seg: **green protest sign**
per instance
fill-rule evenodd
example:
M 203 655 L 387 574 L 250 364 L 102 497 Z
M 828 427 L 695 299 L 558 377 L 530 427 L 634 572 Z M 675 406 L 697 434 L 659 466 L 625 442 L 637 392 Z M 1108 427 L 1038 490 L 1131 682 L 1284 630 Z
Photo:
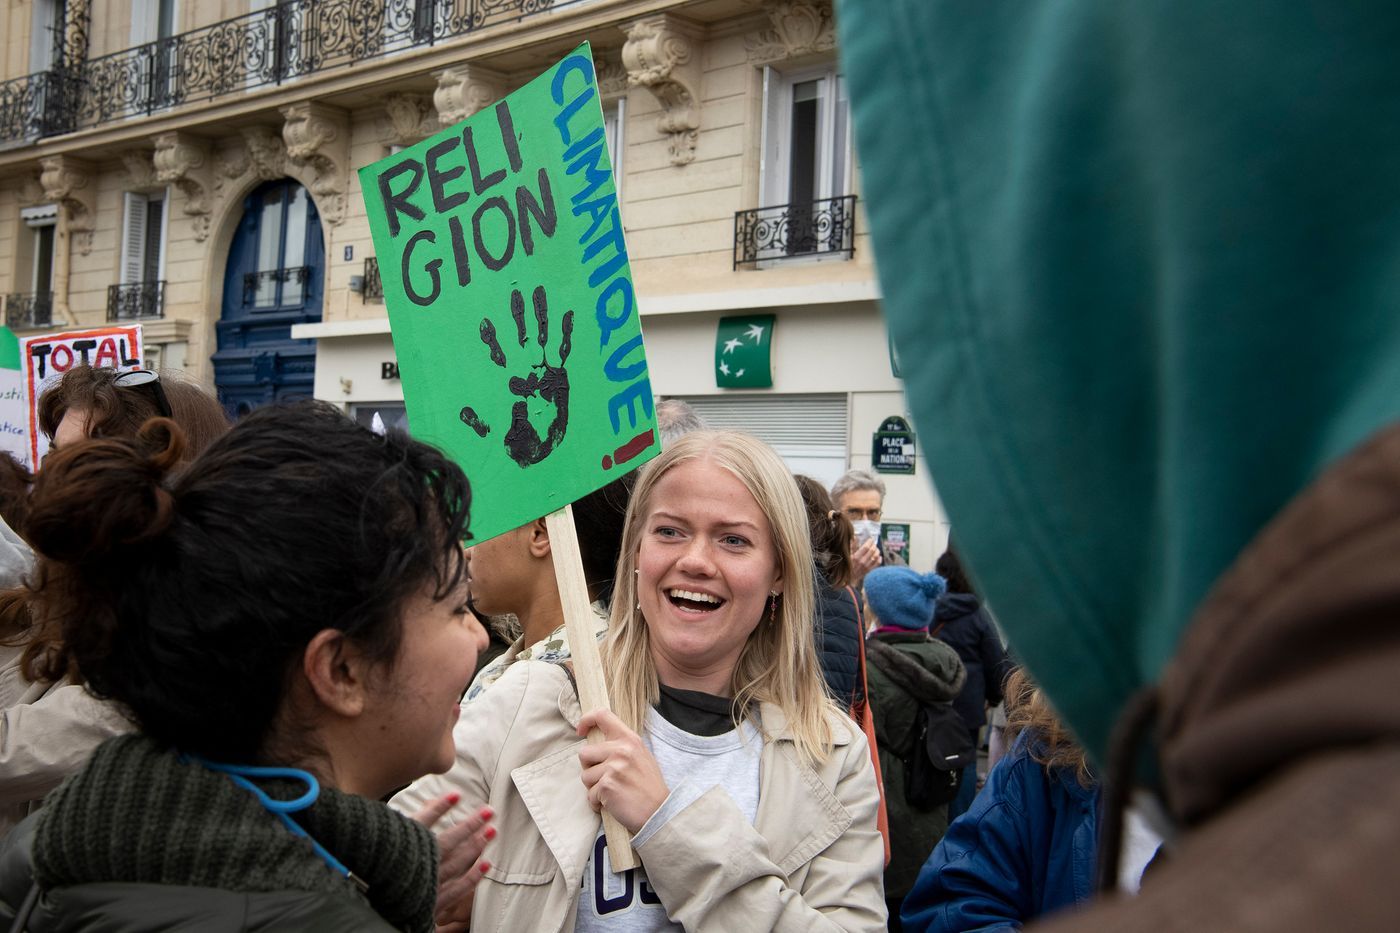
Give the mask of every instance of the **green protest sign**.
M 473 484 L 472 539 L 482 541 L 571 503 L 659 453 L 649 376 L 590 49 L 586 42 L 527 86 L 451 128 L 359 171 L 413 434 L 444 449 L 465 468 Z

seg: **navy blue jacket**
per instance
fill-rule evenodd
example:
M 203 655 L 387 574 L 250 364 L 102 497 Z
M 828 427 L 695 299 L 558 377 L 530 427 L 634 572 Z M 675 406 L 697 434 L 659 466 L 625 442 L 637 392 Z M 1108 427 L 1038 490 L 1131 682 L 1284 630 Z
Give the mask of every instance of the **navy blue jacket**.
M 974 734 L 985 724 L 985 706 L 1002 702 L 1004 681 L 1012 666 L 1002 642 L 983 609 L 977 596 L 967 593 L 946 593 L 936 601 L 931 634 L 953 647 L 968 673 L 963 689 L 952 705 Z
M 830 693 L 845 710 L 850 711 L 857 701 L 865 698 L 859 675 L 859 653 L 862 647 L 863 632 L 858 609 L 849 590 L 831 588 L 818 572 L 817 607 L 815 626 L 816 643 L 822 671 Z
M 1009 754 L 996 765 L 969 810 L 953 822 L 921 870 L 912 890 L 904 901 L 901 916 L 906 933 L 962 933 L 1014 929 L 1049 912 L 1088 900 L 1093 892 L 1099 798 L 1098 785 L 1084 789 L 1071 772 L 1061 768 L 1051 772 L 1030 757 L 1029 733 L 1021 734 Z

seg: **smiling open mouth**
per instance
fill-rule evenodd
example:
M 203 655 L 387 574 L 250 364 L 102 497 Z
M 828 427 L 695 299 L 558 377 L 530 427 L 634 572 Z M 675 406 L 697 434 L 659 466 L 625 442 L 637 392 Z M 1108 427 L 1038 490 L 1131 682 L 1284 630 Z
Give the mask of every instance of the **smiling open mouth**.
M 681 609 L 688 612 L 706 612 L 715 610 L 725 603 L 724 599 L 709 594 L 675 588 L 666 591 L 667 597 L 672 604 Z

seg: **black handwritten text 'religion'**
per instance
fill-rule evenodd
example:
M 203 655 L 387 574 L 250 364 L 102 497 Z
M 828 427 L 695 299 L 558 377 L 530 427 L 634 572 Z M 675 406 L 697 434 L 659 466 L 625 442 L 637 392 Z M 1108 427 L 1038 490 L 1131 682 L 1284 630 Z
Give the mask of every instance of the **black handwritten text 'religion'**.
M 391 238 L 397 239 L 404 229 L 403 218 L 422 222 L 426 212 L 411 200 L 426 182 L 434 212 L 447 216 L 449 243 L 440 244 L 434 230 L 418 229 L 405 244 L 401 256 L 402 287 L 409 300 L 422 307 L 432 305 L 442 293 L 441 266 L 449 258 L 459 286 L 470 284 L 474 258 L 490 271 L 500 271 L 512 261 L 518 247 L 528 256 L 535 253 L 536 228 L 543 237 L 553 237 L 558 223 L 551 183 L 545 168 L 540 168 L 533 179 L 521 179 L 522 161 L 508 101 L 502 101 L 495 106 L 499 139 L 479 140 L 471 127 L 428 148 L 423 158 L 407 157 L 381 172 L 377 181 Z M 477 206 L 469 212 L 458 210 L 474 201 Z M 513 191 L 505 182 L 514 181 Z

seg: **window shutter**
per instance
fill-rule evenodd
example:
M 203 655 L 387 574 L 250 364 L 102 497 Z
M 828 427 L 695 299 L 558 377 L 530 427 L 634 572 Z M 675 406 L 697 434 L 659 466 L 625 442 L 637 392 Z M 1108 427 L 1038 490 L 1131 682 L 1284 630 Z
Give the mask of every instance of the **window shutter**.
M 136 283 L 142 281 L 146 251 L 148 199 L 146 195 L 132 192 L 124 192 L 123 238 L 122 255 L 120 271 L 122 284 Z
M 753 434 L 774 448 L 794 472 L 810 475 L 828 486 L 846 470 L 848 461 L 849 413 L 847 396 L 842 394 L 780 395 L 726 395 L 720 396 L 681 396 L 710 428 L 740 430 Z

